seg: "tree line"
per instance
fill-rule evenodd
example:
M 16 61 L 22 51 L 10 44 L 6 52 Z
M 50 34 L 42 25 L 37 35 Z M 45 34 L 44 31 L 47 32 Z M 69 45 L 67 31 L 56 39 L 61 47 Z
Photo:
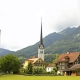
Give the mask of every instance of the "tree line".
M 19 57 L 14 56 L 16 55 L 11 54 L 7 54 L 7 55 L 1 57 L 0 60 L 0 72 L 7 73 L 8 74 L 12 74 L 10 73 L 15 74 L 33 74 L 31 75 L 35 74 L 39 74 L 37 75 L 42 74 L 49 74 L 46 72 L 46 68 L 34 68 L 33 64 L 31 63 L 29 63 L 27 67 L 25 68 L 27 69 L 23 69 L 23 68 L 22 64 L 18 58 Z M 55 74 L 56 73 L 56 69 L 57 68 L 53 69 L 52 73 L 51 71 L 50 74 Z M 55 60 L 57 57 L 58 56 L 59 56 L 57 53 L 56 56 Z

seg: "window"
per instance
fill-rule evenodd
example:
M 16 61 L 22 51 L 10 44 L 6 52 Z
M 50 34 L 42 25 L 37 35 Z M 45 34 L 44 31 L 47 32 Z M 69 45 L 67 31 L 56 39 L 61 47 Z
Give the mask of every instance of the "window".
M 60 65 L 59 69 L 60 67 L 60 71 L 62 69 Z
M 62 65 L 65 65 L 65 63 L 62 63 Z
M 60 61 L 60 65 L 65 65 L 65 63 L 63 62 L 61 63 Z
M 74 64 L 78 64 L 77 60 Z
M 78 61 L 78 60 L 79 59 L 75 60 Z
M 34 64 L 34 66 L 37 66 L 37 64 Z
M 61 66 L 61 63 L 60 64 Z
M 43 51 L 40 51 L 40 53 L 43 53 Z
M 62 69 L 65 69 L 65 66 L 62 66 Z

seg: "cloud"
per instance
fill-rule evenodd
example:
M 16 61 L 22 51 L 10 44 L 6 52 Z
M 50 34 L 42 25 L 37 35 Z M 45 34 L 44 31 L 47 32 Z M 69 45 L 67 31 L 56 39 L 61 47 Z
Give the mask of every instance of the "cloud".
M 41 15 L 42 17 L 43 35 L 44 37 L 49 34 L 55 31 L 59 31 L 58 32 L 68 27 L 72 27 L 80 25 L 80 4 L 79 6 L 80 0 L 0 0 L 0 29 L 2 30 L 1 37 L 1 42 L 4 48 L 6 48 L 12 50 L 16 50 L 30 45 L 34 44 L 38 41 L 39 41 L 40 35 L 41 19 Z
M 78 4 L 78 0 L 73 0 L 74 1 L 70 0 L 71 2 L 69 3 L 69 1 L 66 1 L 65 2 L 63 1 L 64 2 L 58 5 L 58 10 L 53 11 L 57 14 L 53 15 L 54 16 L 54 18 L 50 19 L 50 22 L 49 23 L 51 24 L 51 29 L 53 30 L 54 29 L 55 31 L 60 31 L 68 27 L 75 27 L 80 25 L 80 9 L 79 9 L 80 8 Z M 51 22 L 51 23 L 50 23 Z M 53 22 L 53 23 L 52 23 Z

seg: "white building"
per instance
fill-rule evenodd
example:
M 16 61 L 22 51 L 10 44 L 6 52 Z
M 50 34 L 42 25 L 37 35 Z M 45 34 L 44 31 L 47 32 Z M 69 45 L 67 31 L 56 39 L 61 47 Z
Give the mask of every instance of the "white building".
M 50 72 L 54 70 L 53 69 L 54 67 L 55 69 L 54 64 L 49 64 L 46 68 L 46 72 Z

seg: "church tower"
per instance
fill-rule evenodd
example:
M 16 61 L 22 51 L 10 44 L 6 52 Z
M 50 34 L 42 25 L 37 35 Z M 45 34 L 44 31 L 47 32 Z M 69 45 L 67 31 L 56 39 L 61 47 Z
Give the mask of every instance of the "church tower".
M 40 39 L 40 43 L 38 47 L 38 58 L 41 58 L 44 62 L 44 48 L 42 36 L 42 17 L 41 20 L 41 30 Z

